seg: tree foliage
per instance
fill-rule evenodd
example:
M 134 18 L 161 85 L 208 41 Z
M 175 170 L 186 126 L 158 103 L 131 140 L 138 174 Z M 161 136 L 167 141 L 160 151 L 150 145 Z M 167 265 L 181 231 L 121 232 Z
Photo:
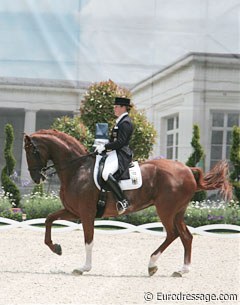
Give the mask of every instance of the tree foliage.
M 81 119 L 85 126 L 87 126 L 92 133 L 95 134 L 95 129 L 96 123 L 109 123 L 109 130 L 113 127 L 115 120 L 113 107 L 115 98 L 117 96 L 126 97 L 131 98 L 131 94 L 129 90 L 120 87 L 113 82 L 114 81 L 109 80 L 109 81 L 97 83 L 90 86 L 83 99 L 80 110 L 81 115 Z M 129 114 L 132 119 L 134 127 L 134 132 L 130 144 L 134 154 L 134 159 L 139 160 L 143 160 L 147 158 L 152 151 L 156 136 L 156 132 L 152 124 L 148 122 L 146 117 L 143 112 L 138 112 L 133 106 Z
M 147 119 L 144 113 L 145 112 L 141 112 L 137 111 L 135 107 L 133 107 L 130 112 L 130 116 L 132 120 L 134 127 L 134 132 L 130 142 L 130 146 L 132 147 L 134 156 L 134 159 L 139 160 L 144 160 L 148 158 L 153 148 L 153 146 L 155 142 L 156 135 L 156 131 L 153 126 Z
M 232 136 L 232 143 L 230 153 L 230 161 L 232 162 L 233 170 L 231 171 L 230 178 L 234 189 L 234 193 L 238 201 L 240 202 L 240 127 L 236 126 L 233 127 Z
M 191 146 L 193 147 L 193 151 L 188 160 L 186 163 L 186 165 L 192 167 L 196 166 L 199 162 L 204 156 L 204 151 L 200 143 L 200 131 L 199 126 L 195 124 L 194 126 L 193 124 L 193 136 L 191 142 Z
M 121 96 L 130 97 L 129 91 L 119 89 L 117 85 L 113 81 L 109 80 L 109 81 L 97 83 L 94 84 L 89 87 L 83 98 L 80 109 L 81 119 L 85 126 L 87 126 L 93 135 L 95 133 L 95 129 L 96 123 L 108 123 L 112 127 L 114 123 L 114 113 L 113 106 L 116 95 L 121 92 Z
M 204 156 L 204 151 L 200 143 L 200 130 L 198 125 L 194 124 L 193 127 L 193 134 L 191 144 L 192 148 L 193 146 L 193 151 L 186 163 L 187 166 L 191 167 L 195 167 L 200 161 Z M 201 201 L 205 199 L 206 197 L 206 192 L 204 191 L 199 191 L 201 192 L 196 192 L 193 198 L 191 199 L 194 201 Z M 198 177 L 195 178 L 198 179 Z
M 82 122 L 80 117 L 76 116 L 72 118 L 67 116 L 63 116 L 63 117 L 55 119 L 53 123 L 52 128 L 66 133 L 74 137 L 80 141 L 87 149 L 91 149 L 94 141 L 94 138 L 92 134 L 89 130 Z
M 13 148 L 14 136 L 14 132 L 13 128 L 11 124 L 6 124 L 5 127 L 5 137 L 4 156 L 6 163 L 6 164 L 2 170 L 1 176 L 1 180 L 2 186 L 4 190 L 5 195 L 9 197 L 10 201 L 17 207 L 20 203 L 21 197 L 20 192 L 16 184 L 12 181 L 11 176 L 14 172 L 14 169 L 16 162 L 12 152 Z

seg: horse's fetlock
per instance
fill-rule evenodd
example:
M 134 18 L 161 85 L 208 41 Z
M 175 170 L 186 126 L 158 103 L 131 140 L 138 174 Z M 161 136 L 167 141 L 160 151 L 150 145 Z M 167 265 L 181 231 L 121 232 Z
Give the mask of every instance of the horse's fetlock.
M 50 241 L 48 240 L 44 240 L 45 245 L 49 246 L 49 247 L 54 244 L 52 242 L 50 239 Z

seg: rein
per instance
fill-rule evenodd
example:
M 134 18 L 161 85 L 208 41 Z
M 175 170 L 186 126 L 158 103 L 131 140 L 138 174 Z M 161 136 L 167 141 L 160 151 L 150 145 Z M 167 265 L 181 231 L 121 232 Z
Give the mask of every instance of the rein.
M 71 163 L 74 163 L 81 160 L 85 158 L 87 158 L 91 156 L 96 156 L 97 153 L 95 152 L 91 153 L 90 153 L 86 155 L 78 157 L 78 158 L 68 161 L 66 165 L 63 167 L 61 167 L 55 164 L 50 165 L 42 168 L 40 172 L 41 174 L 42 175 L 46 177 L 46 171 L 47 171 L 52 168 L 57 167 L 59 171 L 61 171 L 67 168 L 73 164 Z M 56 173 L 56 169 L 55 171 L 50 174 L 53 175 Z

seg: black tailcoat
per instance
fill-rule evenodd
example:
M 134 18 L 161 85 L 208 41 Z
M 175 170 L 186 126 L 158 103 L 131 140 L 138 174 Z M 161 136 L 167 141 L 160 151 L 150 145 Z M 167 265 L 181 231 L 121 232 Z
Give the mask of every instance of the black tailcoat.
M 120 177 L 127 168 L 132 160 L 132 152 L 129 146 L 129 144 L 133 131 L 133 124 L 129 116 L 125 115 L 113 128 L 111 132 L 110 141 L 109 143 L 105 144 L 105 148 L 108 150 L 116 150 L 118 158 L 119 166 L 119 170 L 118 170 L 116 178 L 120 178 Z

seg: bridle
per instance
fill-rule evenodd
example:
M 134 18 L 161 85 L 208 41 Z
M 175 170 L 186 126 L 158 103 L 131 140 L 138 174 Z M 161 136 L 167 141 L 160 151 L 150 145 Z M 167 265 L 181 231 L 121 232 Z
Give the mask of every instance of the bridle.
M 76 162 L 88 157 L 92 156 L 96 156 L 97 153 L 96 152 L 90 153 L 87 154 L 76 158 L 69 161 L 67 163 L 65 166 L 60 166 L 56 164 L 52 164 L 47 166 L 44 166 L 41 158 L 40 152 L 37 146 L 33 141 L 32 138 L 30 142 L 30 143 L 25 145 L 25 149 L 28 148 L 33 148 L 32 154 L 35 159 L 40 162 L 40 165 L 38 166 L 32 167 L 28 167 L 28 170 L 31 171 L 38 170 L 42 178 L 46 179 L 47 177 L 47 171 L 52 168 L 57 168 L 59 172 L 67 168 Z M 51 175 L 54 175 L 56 173 L 56 169 L 54 172 L 51 172 Z
M 31 171 L 37 171 L 37 169 L 42 177 L 42 178 L 46 179 L 45 172 L 45 166 L 43 164 L 41 157 L 40 152 L 37 146 L 33 141 L 31 138 L 31 142 L 25 145 L 25 149 L 29 149 L 31 148 L 34 150 L 31 153 L 35 159 L 36 160 L 40 163 L 38 166 L 30 167 L 29 165 L 28 170 Z M 27 154 L 29 155 L 28 151 Z

